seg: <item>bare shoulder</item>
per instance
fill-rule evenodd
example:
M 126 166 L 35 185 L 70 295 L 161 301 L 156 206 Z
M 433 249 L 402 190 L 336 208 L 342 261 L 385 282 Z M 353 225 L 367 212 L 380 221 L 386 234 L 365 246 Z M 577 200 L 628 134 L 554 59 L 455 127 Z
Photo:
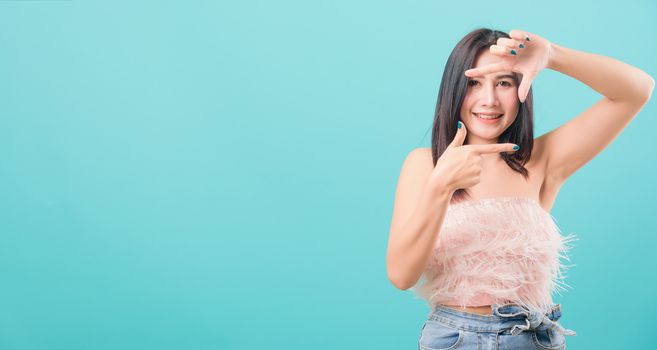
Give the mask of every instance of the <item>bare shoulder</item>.
M 431 148 L 415 148 L 409 152 L 409 156 L 412 154 L 414 157 L 427 159 L 431 159 L 432 155 Z
M 431 149 L 429 148 L 416 148 L 408 152 L 402 167 L 400 176 L 402 181 L 418 184 L 423 182 L 428 179 L 434 167 L 433 164 Z
M 415 148 L 409 152 L 404 163 L 404 167 L 407 167 L 420 174 L 426 174 L 430 173 L 433 168 L 433 164 L 432 153 L 431 148 Z

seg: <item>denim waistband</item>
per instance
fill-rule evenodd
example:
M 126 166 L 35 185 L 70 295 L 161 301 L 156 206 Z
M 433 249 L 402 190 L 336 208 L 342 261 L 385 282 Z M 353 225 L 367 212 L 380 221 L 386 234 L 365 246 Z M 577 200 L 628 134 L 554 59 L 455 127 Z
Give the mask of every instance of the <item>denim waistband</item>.
M 556 322 L 561 316 L 561 304 L 554 304 L 549 312 L 545 313 L 538 311 L 530 310 L 518 304 L 508 303 L 510 304 L 491 304 L 492 314 L 488 315 L 477 314 L 454 309 L 438 304 L 429 316 L 429 320 L 441 322 L 450 326 L 469 331 L 490 332 L 502 332 L 508 329 L 512 335 L 517 335 L 524 331 L 552 329 L 564 335 L 576 335 L 575 331 L 565 328 Z

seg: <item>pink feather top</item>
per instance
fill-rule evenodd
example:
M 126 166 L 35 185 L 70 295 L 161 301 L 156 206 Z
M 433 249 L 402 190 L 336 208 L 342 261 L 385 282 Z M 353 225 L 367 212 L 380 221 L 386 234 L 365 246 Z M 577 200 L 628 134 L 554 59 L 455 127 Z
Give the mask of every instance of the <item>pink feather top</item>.
M 512 302 L 534 310 L 549 312 L 552 302 L 552 291 L 559 293 L 569 287 L 564 281 L 566 269 L 575 265 L 566 266 L 560 258 L 568 260 L 569 243 L 578 239 L 574 234 L 563 237 L 551 214 L 544 210 L 535 199 L 527 197 L 496 197 L 456 203 L 449 205 L 430 260 L 418 282 L 411 289 L 415 294 L 428 301 L 433 310 L 437 304 L 468 306 L 480 306 Z

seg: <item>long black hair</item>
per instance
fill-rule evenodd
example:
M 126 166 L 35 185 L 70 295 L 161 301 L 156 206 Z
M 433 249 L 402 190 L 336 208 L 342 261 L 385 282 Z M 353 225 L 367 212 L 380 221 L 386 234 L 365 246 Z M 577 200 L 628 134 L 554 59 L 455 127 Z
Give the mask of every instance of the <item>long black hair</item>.
M 432 154 L 434 167 L 440 157 L 454 138 L 457 131 L 457 123 L 460 118 L 460 112 L 466 93 L 469 78 L 464 75 L 465 70 L 471 69 L 477 56 L 484 50 L 489 50 L 490 46 L 496 44 L 499 38 L 510 38 L 508 34 L 500 31 L 483 28 L 479 28 L 469 33 L 459 41 L 452 51 L 447 61 L 443 74 L 437 101 L 432 132 Z M 519 150 L 511 153 L 501 152 L 500 155 L 513 170 L 523 175 L 526 180 L 529 174 L 524 165 L 529 161 L 533 147 L 533 102 L 532 91 L 531 87 L 524 103 L 520 103 L 518 114 L 515 120 L 498 138 L 498 143 L 514 143 L 520 146 Z M 457 189 L 454 193 L 452 198 L 458 200 L 470 195 L 466 189 Z M 515 85 L 519 86 L 523 74 L 513 72 Z

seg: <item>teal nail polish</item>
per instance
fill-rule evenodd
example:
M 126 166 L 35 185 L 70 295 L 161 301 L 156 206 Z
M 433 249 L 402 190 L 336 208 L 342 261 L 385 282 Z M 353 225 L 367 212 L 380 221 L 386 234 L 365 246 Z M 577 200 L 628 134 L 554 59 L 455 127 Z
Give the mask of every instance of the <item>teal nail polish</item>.
M 526 47 L 522 44 L 519 44 L 520 49 L 521 48 L 522 48 Z
M 520 146 L 516 145 L 514 147 L 513 145 L 513 150 L 519 150 L 520 148 Z
M 461 129 L 461 123 L 462 122 L 458 121 L 458 129 Z
M 518 54 L 517 53 L 515 50 L 511 50 L 511 54 L 514 55 Z
M 531 39 L 527 36 L 526 35 L 526 40 L 529 41 L 531 41 Z

